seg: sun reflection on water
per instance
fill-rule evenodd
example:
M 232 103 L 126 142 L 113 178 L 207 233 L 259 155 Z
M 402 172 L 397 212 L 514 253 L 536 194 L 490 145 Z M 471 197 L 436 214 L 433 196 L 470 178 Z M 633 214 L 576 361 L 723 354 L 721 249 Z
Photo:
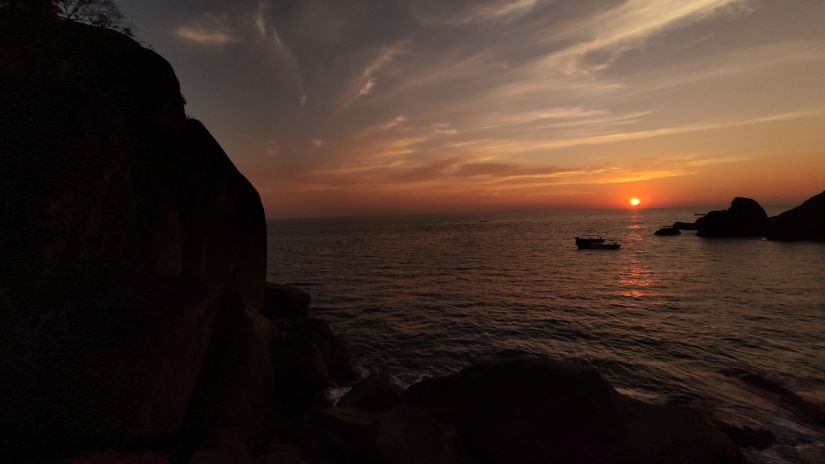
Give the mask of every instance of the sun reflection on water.
M 654 284 L 653 273 L 651 269 L 636 262 L 631 262 L 618 276 L 618 290 L 617 295 L 623 297 L 638 298 L 656 296 L 660 294 L 653 289 Z

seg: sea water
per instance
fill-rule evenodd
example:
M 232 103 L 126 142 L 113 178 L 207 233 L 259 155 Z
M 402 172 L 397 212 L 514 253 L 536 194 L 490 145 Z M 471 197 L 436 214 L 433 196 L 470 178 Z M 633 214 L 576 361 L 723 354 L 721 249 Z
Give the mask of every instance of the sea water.
M 740 376 L 751 373 L 776 383 L 808 402 L 825 406 L 825 243 L 781 243 L 758 239 L 702 239 L 690 231 L 671 238 L 652 235 L 662 225 L 695 220 L 692 209 L 514 213 L 278 220 L 268 221 L 268 280 L 299 286 L 312 294 L 314 314 L 330 322 L 335 332 L 347 341 L 355 363 L 365 370 L 380 370 L 407 384 L 424 377 L 454 372 L 469 363 L 507 353 L 531 353 L 572 360 L 594 366 L 624 394 L 656 403 L 669 402 L 732 415 L 767 428 L 777 436 L 776 444 L 767 450 L 747 452 L 755 462 L 825 462 L 825 428 L 810 421 L 778 395 L 742 381 Z M 592 232 L 622 243 L 621 250 L 577 250 L 573 237 Z

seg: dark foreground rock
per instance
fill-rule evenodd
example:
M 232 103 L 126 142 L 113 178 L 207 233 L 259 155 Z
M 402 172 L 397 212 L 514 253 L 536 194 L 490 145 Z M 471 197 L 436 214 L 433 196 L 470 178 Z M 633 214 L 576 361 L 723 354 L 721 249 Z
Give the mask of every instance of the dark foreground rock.
M 768 217 L 763 208 L 754 199 L 739 197 L 733 199 L 729 209 L 720 211 L 711 211 L 696 221 L 697 235 L 702 237 L 719 238 L 752 237 L 763 236 L 767 233 L 768 225 Z
M 307 317 L 311 302 L 311 297 L 307 292 L 295 287 L 268 282 L 266 282 L 263 298 L 262 312 L 268 319 L 290 319 Z
M 792 241 L 825 241 L 825 190 L 823 192 L 809 199 L 799 206 L 770 219 L 767 236 L 769 240 Z
M 563 462 L 590 463 L 736 463 L 744 462 L 737 446 L 726 436 L 696 417 L 667 408 L 645 404 L 619 395 L 594 369 L 551 360 L 525 358 L 499 361 L 469 367 L 447 381 L 428 381 L 422 385 L 409 387 L 406 397 L 408 402 L 437 415 L 455 426 L 460 450 L 483 463 L 532 463 Z
M 273 365 L 279 380 L 276 394 L 280 396 L 285 412 L 290 415 L 299 414 L 307 410 L 331 406 L 329 399 L 325 396 L 327 388 L 334 385 L 347 385 L 355 379 L 347 348 L 344 342 L 335 336 L 326 322 L 318 319 L 306 318 L 278 322 L 279 334 L 272 342 Z
M 0 29 L 0 118 L 0 188 L 3 235 L 0 245 L 0 338 L 4 344 L 0 357 L 0 461 L 66 455 L 87 449 L 160 447 L 193 430 L 208 436 L 219 430 L 230 431 L 251 447 L 265 435 L 277 407 L 271 394 L 274 379 L 269 351 L 274 326 L 259 314 L 266 270 L 266 229 L 259 194 L 239 172 L 202 124 L 186 117 L 177 79 L 169 64 L 158 55 L 117 32 L 57 20 L 44 27 L 19 30 L 5 23 Z
M 715 427 L 733 439 L 738 445 L 761 450 L 769 447 L 775 442 L 776 438 L 774 434 L 763 425 L 754 420 L 721 411 L 715 411 L 710 418 Z
M 383 375 L 373 374 L 354 385 L 350 391 L 342 397 L 338 404 L 341 406 L 346 406 L 357 407 L 371 411 L 380 412 L 389 411 L 404 401 L 404 392 L 401 387 L 393 383 Z

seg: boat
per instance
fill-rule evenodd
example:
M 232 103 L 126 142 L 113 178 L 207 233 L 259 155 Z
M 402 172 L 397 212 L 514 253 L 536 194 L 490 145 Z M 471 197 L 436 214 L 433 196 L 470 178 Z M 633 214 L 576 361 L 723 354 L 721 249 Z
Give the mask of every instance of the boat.
M 614 241 L 608 241 L 600 236 L 590 235 L 588 236 L 575 237 L 576 244 L 579 249 L 604 249 L 615 250 L 620 248 L 620 244 Z

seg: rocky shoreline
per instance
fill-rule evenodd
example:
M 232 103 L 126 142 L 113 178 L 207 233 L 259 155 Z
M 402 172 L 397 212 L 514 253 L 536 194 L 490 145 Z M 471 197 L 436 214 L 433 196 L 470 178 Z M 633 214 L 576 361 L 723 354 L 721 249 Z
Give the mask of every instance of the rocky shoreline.
M 123 463 L 529 463 L 738 463 L 744 460 L 734 440 L 695 414 L 643 403 L 620 395 L 594 369 L 551 359 L 523 357 L 485 361 L 448 377 L 424 380 L 403 390 L 378 374 L 360 381 L 335 405 L 328 392 L 331 386 L 349 385 L 356 380 L 346 347 L 325 322 L 310 315 L 311 297 L 300 290 L 266 282 L 266 225 L 260 197 L 201 123 L 186 116 L 177 78 L 165 59 L 117 32 L 61 21 L 42 26 L 2 24 L 0 105 L 3 109 L 2 214 L 4 224 L 0 333 L 5 346 L 0 357 L 0 460 L 7 462 Z

